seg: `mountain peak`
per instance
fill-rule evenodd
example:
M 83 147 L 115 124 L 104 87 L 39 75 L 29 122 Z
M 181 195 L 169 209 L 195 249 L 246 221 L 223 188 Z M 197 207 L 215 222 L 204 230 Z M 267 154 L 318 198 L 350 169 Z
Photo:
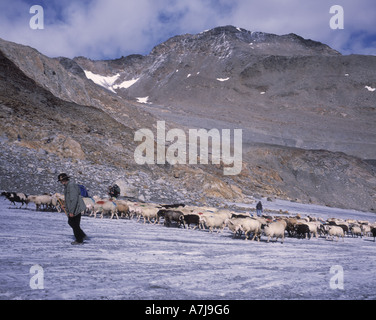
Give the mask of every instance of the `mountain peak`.
M 323 43 L 304 38 L 293 33 L 285 35 L 279 35 L 256 31 L 249 31 L 243 28 L 228 25 L 226 26 L 220 26 L 194 35 L 188 34 L 176 36 L 157 46 L 152 50 L 151 54 L 161 54 L 166 53 L 172 50 L 179 52 L 198 52 L 207 53 L 214 50 L 226 48 L 227 53 L 236 48 L 241 50 L 242 53 L 247 52 L 252 55 L 269 55 L 292 56 L 337 55 L 341 54 Z

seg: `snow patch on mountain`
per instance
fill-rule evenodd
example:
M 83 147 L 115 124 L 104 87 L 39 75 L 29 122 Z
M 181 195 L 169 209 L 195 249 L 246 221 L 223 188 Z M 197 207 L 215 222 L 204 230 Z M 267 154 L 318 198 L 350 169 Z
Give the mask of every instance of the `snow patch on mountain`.
M 376 91 L 376 88 L 373 88 L 369 86 L 365 86 L 365 87 L 368 91 L 372 92 Z
M 147 104 L 151 102 L 148 102 L 149 96 L 145 96 L 147 97 L 136 97 L 136 98 L 139 103 L 142 103 Z
M 217 78 L 217 80 L 221 82 L 227 81 L 231 78 L 227 77 L 229 78 Z
M 126 80 L 122 82 L 122 83 L 118 85 L 114 85 L 113 88 L 114 89 L 119 89 L 123 88 L 126 89 L 130 87 L 137 82 L 140 78 L 136 78 L 138 79 Z
M 115 93 L 116 93 L 113 88 L 113 86 L 116 81 L 120 76 L 120 74 L 119 73 L 113 76 L 104 76 L 96 74 L 90 71 L 84 70 L 84 72 L 87 78 L 91 80 L 98 85 L 99 85 Z
M 130 87 L 137 82 L 140 78 L 134 78 L 130 80 L 126 80 L 119 84 L 115 85 L 114 83 L 120 78 L 120 74 L 118 72 L 116 75 L 112 76 L 104 76 L 97 74 L 94 73 L 90 71 L 84 70 L 84 72 L 87 78 L 91 80 L 98 85 L 99 85 L 109 90 L 114 93 L 116 93 L 115 89 L 122 89 L 122 88 L 126 89 Z

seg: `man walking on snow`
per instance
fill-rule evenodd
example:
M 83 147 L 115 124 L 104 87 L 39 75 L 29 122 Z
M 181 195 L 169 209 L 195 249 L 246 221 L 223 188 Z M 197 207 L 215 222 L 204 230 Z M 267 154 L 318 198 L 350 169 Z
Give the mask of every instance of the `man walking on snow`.
M 81 216 L 82 212 L 84 212 L 86 208 L 85 204 L 81 196 L 79 186 L 70 180 L 66 173 L 61 173 L 58 177 L 58 182 L 61 182 L 64 186 L 65 206 L 65 210 L 68 216 L 68 224 L 72 227 L 73 231 L 76 241 L 72 242 L 71 245 L 83 244 L 83 241 L 86 235 L 80 227 Z

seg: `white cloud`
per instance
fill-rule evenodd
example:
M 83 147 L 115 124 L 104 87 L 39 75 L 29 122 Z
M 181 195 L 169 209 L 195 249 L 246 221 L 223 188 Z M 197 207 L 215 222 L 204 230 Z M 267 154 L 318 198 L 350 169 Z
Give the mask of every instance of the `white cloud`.
M 262 0 L 258 1 L 244 0 L 115 0 L 70 0 L 66 1 L 50 0 L 42 4 L 45 10 L 45 30 L 31 30 L 29 26 L 31 1 L 26 0 L 15 0 L 5 3 L 3 0 L 0 4 L 0 38 L 32 46 L 48 56 L 63 56 L 72 57 L 82 55 L 95 59 L 106 58 L 115 58 L 133 53 L 147 54 L 156 45 L 174 35 L 188 33 L 196 33 L 221 25 L 232 25 L 254 31 L 261 31 L 282 34 L 293 32 L 307 38 L 323 42 L 344 53 L 359 53 L 376 54 L 375 45 L 366 40 L 366 36 L 375 35 L 374 26 L 376 19 L 376 2 L 372 0 L 339 0 L 335 2 L 324 0 L 311 1 L 291 0 Z M 330 15 L 329 10 L 333 4 L 343 5 L 345 13 L 345 30 L 331 30 L 329 26 Z

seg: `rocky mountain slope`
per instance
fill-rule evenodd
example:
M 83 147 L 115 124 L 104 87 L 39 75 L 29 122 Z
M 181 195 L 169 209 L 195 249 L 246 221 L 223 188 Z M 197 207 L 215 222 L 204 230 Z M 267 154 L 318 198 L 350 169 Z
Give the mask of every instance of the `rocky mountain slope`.
M 90 188 L 93 193 L 105 193 L 108 185 L 117 181 L 125 194 L 148 201 L 166 202 L 181 201 L 196 203 L 222 204 L 226 201 L 252 202 L 254 197 L 265 196 L 364 210 L 374 210 L 376 201 L 376 180 L 374 167 L 363 159 L 376 159 L 376 141 L 374 92 L 376 77 L 372 70 L 376 65 L 376 57 L 358 56 L 342 56 L 327 46 L 292 34 L 283 36 L 252 32 L 233 27 L 221 27 L 195 35 L 177 36 L 156 47 L 147 56 L 135 55 L 107 61 L 93 61 L 86 58 L 49 58 L 28 47 L 0 40 L 0 104 L 2 120 L 0 126 L 0 189 L 12 190 L 33 193 L 60 190 L 55 181 L 57 173 L 66 171 Z M 223 176 L 223 164 L 215 165 L 137 165 L 132 157 L 138 144 L 134 140 L 135 130 L 148 128 L 154 131 L 158 120 L 165 120 L 167 128 L 243 129 L 243 164 L 241 174 L 234 176 Z
M 119 75 L 112 88 L 120 96 L 135 100 L 140 97 L 147 97 L 154 114 L 162 114 L 164 118 L 190 127 L 207 128 L 243 128 L 245 142 L 261 142 L 308 149 L 321 149 L 343 152 L 365 159 L 376 159 L 375 97 L 376 79 L 376 56 L 343 56 L 326 45 L 291 34 L 283 36 L 248 31 L 227 25 L 195 35 L 176 36 L 157 46 L 146 56 L 132 56 L 113 61 L 102 61 L 94 62 L 81 57 L 74 60 L 84 69 L 105 76 Z M 124 82 L 130 87 L 121 87 Z

